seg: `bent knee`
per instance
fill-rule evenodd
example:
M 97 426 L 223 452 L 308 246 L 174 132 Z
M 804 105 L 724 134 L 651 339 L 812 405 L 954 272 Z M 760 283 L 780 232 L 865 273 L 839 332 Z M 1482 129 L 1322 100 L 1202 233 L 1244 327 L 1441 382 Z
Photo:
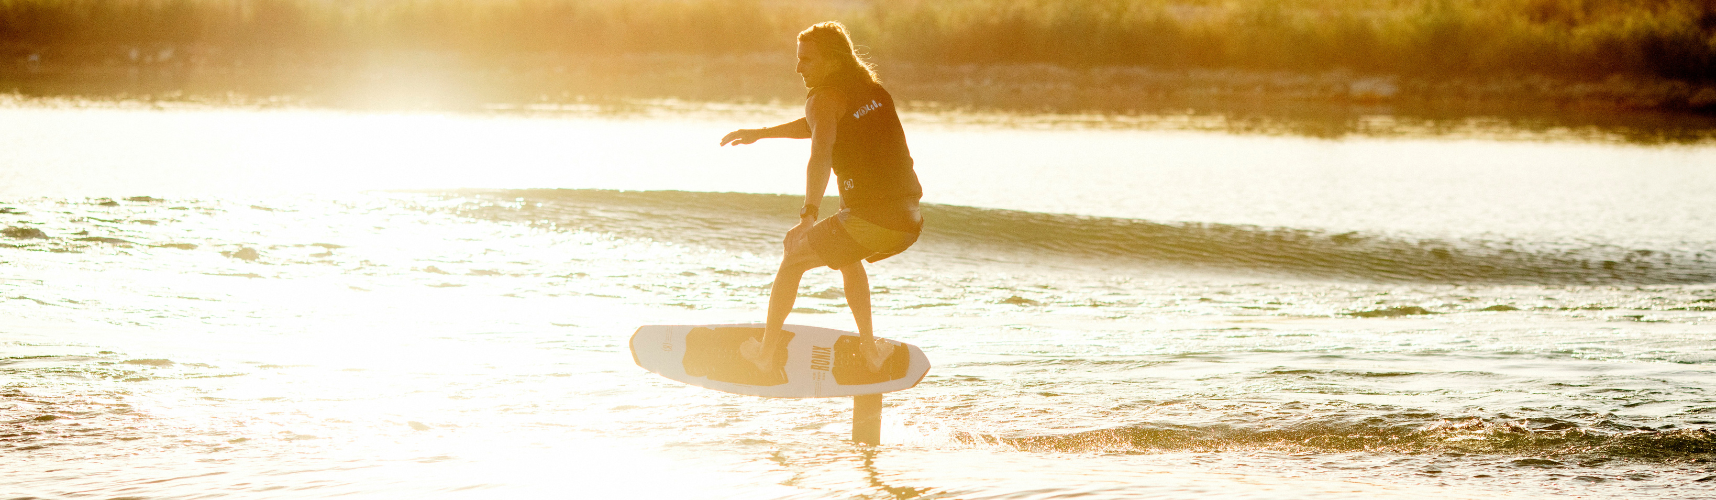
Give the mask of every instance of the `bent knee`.
M 782 261 L 781 266 L 781 271 L 791 271 L 802 273 L 824 265 L 820 256 L 806 245 L 798 249 L 789 249 Z

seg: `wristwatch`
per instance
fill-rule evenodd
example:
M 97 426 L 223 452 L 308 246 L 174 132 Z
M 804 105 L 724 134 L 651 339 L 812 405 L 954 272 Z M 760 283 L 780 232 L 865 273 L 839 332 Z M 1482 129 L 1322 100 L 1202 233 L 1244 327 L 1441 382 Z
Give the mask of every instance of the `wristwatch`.
M 801 219 L 808 217 L 814 218 L 819 216 L 819 208 L 817 205 L 807 204 L 801 208 L 799 215 Z

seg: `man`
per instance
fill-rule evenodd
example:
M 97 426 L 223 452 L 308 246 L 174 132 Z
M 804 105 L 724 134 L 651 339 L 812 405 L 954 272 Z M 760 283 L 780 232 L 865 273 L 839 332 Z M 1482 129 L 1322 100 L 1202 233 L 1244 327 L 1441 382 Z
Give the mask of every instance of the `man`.
M 874 338 L 871 323 L 870 289 L 863 261 L 875 262 L 903 251 L 917 240 L 923 223 L 918 206 L 922 193 L 891 96 L 880 85 L 871 66 L 857 56 L 844 25 L 831 21 L 813 26 L 797 35 L 797 70 L 809 89 L 804 118 L 774 127 L 736 130 L 722 138 L 722 146 L 750 144 L 764 138 L 811 139 L 811 153 L 807 168 L 805 199 L 798 224 L 786 233 L 784 257 L 772 287 L 764 337 L 750 340 L 741 346 L 741 355 L 765 372 L 777 370 L 787 361 L 776 357 L 786 316 L 791 312 L 803 273 L 824 265 L 842 272 L 846 297 L 860 334 L 859 351 L 872 372 L 878 370 L 896 346 Z M 836 176 L 842 206 L 836 215 L 817 222 L 820 206 L 831 171 Z

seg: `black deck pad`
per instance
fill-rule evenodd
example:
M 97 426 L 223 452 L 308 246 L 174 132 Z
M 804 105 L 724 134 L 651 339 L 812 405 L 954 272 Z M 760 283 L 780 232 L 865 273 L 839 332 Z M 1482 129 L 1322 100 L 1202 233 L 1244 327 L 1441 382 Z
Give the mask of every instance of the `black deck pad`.
M 686 352 L 683 361 L 685 374 L 722 382 L 759 386 L 772 386 L 787 383 L 787 378 L 784 369 L 776 369 L 766 373 L 757 369 L 755 365 L 740 355 L 738 346 L 751 337 L 761 338 L 764 329 L 737 327 L 712 328 L 697 327 L 686 335 Z M 783 330 L 775 355 L 776 362 L 787 361 L 787 347 L 795 335 Z
M 855 336 L 842 336 L 834 344 L 834 361 L 832 370 L 836 383 L 843 385 L 861 385 L 884 382 L 905 377 L 909 363 L 909 349 L 903 346 L 897 346 L 878 372 L 871 372 L 858 351 L 859 339 Z

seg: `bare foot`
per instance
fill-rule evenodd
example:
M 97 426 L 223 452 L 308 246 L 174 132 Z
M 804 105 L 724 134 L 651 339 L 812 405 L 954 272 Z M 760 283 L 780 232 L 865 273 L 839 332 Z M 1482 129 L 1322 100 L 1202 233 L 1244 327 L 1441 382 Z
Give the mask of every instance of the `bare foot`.
M 861 343 L 859 351 L 861 355 L 865 360 L 871 372 L 879 372 L 894 351 L 895 346 L 892 342 L 882 339 L 872 337 L 871 342 L 867 343 Z
M 750 362 L 757 367 L 759 371 L 767 372 L 773 368 L 773 350 L 764 351 L 762 341 L 754 336 L 744 341 L 739 347 L 739 353 L 743 359 Z

